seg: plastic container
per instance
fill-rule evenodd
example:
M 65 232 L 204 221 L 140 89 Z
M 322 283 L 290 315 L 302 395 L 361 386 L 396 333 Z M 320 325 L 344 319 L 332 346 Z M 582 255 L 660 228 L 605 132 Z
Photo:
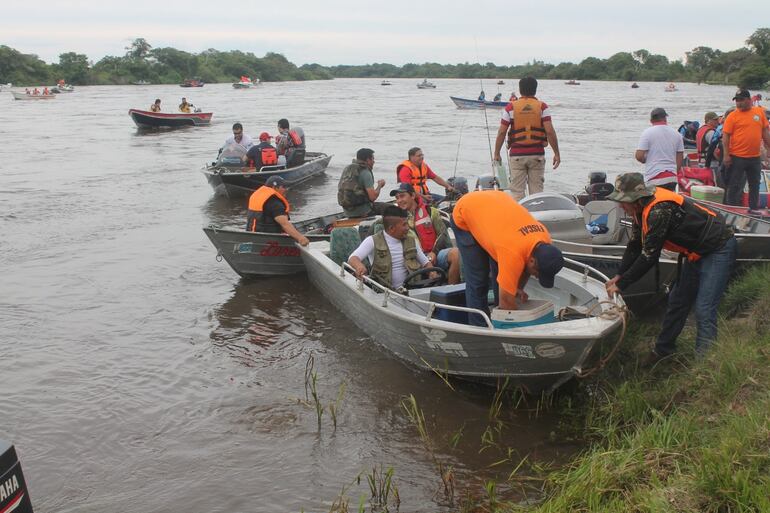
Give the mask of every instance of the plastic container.
M 690 195 L 694 198 L 713 202 L 722 203 L 724 196 L 724 189 L 719 187 L 704 185 L 693 185 L 690 190 Z
M 491 313 L 491 319 L 495 328 L 502 329 L 508 329 L 535 325 L 548 324 L 556 321 L 553 302 L 546 300 L 531 299 L 524 303 L 516 310 L 504 310 L 497 308 L 493 309 Z
M 453 285 L 447 285 L 431 289 L 429 299 L 435 303 L 457 306 L 466 306 L 465 287 L 465 283 Z M 437 308 L 434 314 L 434 318 L 440 319 L 445 321 L 468 324 L 468 316 L 466 312 Z

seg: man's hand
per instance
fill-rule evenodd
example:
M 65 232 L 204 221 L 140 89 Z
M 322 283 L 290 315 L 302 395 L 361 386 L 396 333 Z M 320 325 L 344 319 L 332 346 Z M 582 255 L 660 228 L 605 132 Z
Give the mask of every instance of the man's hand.
M 610 299 L 614 299 L 615 295 L 621 292 L 617 284 L 621 276 L 618 275 L 608 281 L 605 285 L 606 290 Z
M 354 266 L 355 274 L 356 278 L 361 279 L 363 276 L 368 274 L 368 272 L 366 266 L 362 264 L 354 264 L 356 265 L 350 264 Z
M 384 179 L 380 179 L 377 181 L 377 185 L 379 189 L 381 189 L 383 188 L 385 184 L 385 180 Z
M 560 155 L 556 154 L 554 154 L 553 161 L 553 168 L 554 170 L 558 168 L 560 164 Z
M 529 297 L 527 293 L 522 289 L 518 288 L 516 292 L 516 299 L 518 300 L 520 304 L 522 304 L 528 301 Z
M 310 241 L 309 240 L 306 236 L 302 235 L 297 241 L 302 247 L 307 247 Z
M 732 162 L 732 158 L 730 154 L 726 154 L 723 158 L 723 163 L 726 168 L 730 166 Z
M 502 162 L 501 156 L 498 154 L 497 153 L 494 157 L 494 161 L 497 162 Z
M 437 255 L 433 252 L 432 251 L 428 253 L 427 252 L 426 257 L 429 259 L 431 266 L 435 266 L 436 264 L 437 259 Z

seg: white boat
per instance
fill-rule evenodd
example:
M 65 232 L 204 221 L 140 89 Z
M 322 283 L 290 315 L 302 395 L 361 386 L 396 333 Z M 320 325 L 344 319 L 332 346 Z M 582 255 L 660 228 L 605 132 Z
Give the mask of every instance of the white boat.
M 678 91 L 677 87 L 672 83 L 671 83 L 664 87 L 664 92 L 674 92 Z
M 48 100 L 55 99 L 57 95 L 51 94 L 36 94 L 38 95 L 24 93 L 24 92 L 11 91 L 12 95 L 13 95 L 15 100 Z
M 260 80 L 258 78 L 253 80 L 246 76 L 242 76 L 238 82 L 232 84 L 233 88 L 240 89 L 252 88 L 253 87 L 260 84 Z
M 0 84 L 0 91 L 7 90 L 8 90 L 12 87 L 12 83 L 8 82 L 10 83 L 3 84 Z
M 73 86 L 69 84 L 57 84 L 56 86 L 52 86 L 49 90 L 53 93 L 69 93 L 74 92 L 74 86 Z
M 427 81 L 427 79 L 424 79 L 423 82 L 417 84 L 417 88 L 420 89 L 435 89 L 436 85 L 431 82 Z
M 346 235 L 359 233 L 356 228 L 335 228 L 329 241 L 315 241 L 300 250 L 311 283 L 334 305 L 389 353 L 417 368 L 433 371 L 443 377 L 452 377 L 489 384 L 505 379 L 531 393 L 553 390 L 589 367 L 598 347 L 615 341 L 624 320 L 622 299 L 608 300 L 604 285 L 608 277 L 576 262 L 572 264 L 582 268 L 581 272 L 566 268 L 559 272 L 552 289 L 541 288 L 536 279 L 530 279 L 525 288 L 530 297 L 558 317 L 549 317 L 552 322 L 504 329 L 483 312 L 449 303 L 449 293 L 464 299 L 463 284 L 413 289 L 406 295 L 385 288 L 367 277 L 363 281 L 356 279 L 346 261 L 353 240 Z M 467 324 L 467 314 L 481 314 L 486 325 L 480 327 Z M 354 230 L 346 232 L 335 238 L 336 230 Z M 342 241 L 343 247 L 335 247 L 336 241 Z

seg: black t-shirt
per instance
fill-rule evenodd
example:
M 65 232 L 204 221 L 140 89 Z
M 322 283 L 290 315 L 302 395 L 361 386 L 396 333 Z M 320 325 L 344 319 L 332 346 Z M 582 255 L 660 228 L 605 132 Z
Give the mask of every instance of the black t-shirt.
M 263 206 L 263 219 L 265 223 L 274 223 L 277 216 L 287 215 L 286 208 L 283 202 L 279 198 L 272 196 L 267 200 Z
M 255 167 L 259 168 L 262 167 L 261 150 L 265 148 L 274 148 L 268 141 L 264 141 L 260 143 L 251 147 L 247 152 L 247 160 L 253 161 L 255 163 Z

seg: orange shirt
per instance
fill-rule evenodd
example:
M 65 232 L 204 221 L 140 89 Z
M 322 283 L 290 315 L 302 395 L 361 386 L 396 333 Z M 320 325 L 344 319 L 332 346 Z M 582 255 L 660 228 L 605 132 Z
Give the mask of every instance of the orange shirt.
M 535 246 L 541 242 L 550 243 L 551 239 L 546 227 L 535 219 L 529 212 L 504 191 L 474 191 L 461 197 L 454 208 L 452 215 L 457 227 L 470 232 L 477 242 L 498 263 L 498 273 L 497 282 L 502 289 L 511 294 L 515 294 L 518 289 L 520 278 L 526 269 L 526 265 Z
M 748 158 L 759 157 L 762 140 L 762 131 L 768 128 L 768 121 L 765 115 L 764 110 L 760 107 L 753 107 L 746 111 L 736 110 L 730 113 L 726 119 L 724 124 L 723 131 L 731 136 L 730 143 L 729 154 L 737 157 Z

